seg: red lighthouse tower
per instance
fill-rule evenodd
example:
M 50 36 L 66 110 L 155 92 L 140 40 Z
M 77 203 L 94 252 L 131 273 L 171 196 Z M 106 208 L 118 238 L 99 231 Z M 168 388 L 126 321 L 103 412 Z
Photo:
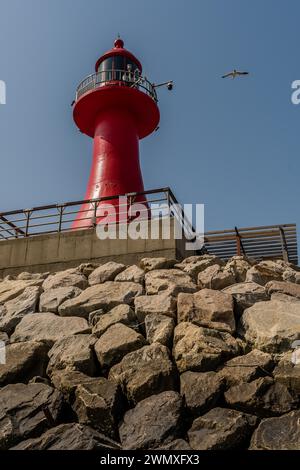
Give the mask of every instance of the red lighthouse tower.
M 143 183 L 139 160 L 139 140 L 145 137 L 154 131 L 158 125 L 160 118 L 155 87 L 142 74 L 142 65 L 134 55 L 125 49 L 122 39 L 118 38 L 114 43 L 114 47 L 99 58 L 95 66 L 96 72 L 83 80 L 78 86 L 73 111 L 74 120 L 80 131 L 93 138 L 93 159 L 85 199 L 94 199 L 144 191 Z M 82 228 L 92 225 L 91 216 L 91 206 L 88 202 L 82 206 L 77 218 L 73 224 L 73 228 Z M 111 199 L 108 203 L 118 205 L 118 199 Z M 142 195 L 136 202 L 146 201 Z

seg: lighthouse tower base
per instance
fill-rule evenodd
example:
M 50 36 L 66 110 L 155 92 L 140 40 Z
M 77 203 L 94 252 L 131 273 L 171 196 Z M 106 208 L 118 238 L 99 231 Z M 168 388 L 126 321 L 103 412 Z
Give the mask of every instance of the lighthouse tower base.
M 150 237 L 146 238 L 133 239 L 129 238 L 125 239 L 121 238 L 100 240 L 97 235 L 95 228 L 41 235 L 25 238 L 7 240 L 0 243 L 0 279 L 9 274 L 15 275 L 25 271 L 30 272 L 54 272 L 77 266 L 81 263 L 87 262 L 104 263 L 108 261 L 117 261 L 128 265 L 137 263 L 144 257 L 165 257 L 169 259 L 180 259 L 195 254 L 191 251 L 185 252 L 185 239 L 176 239 L 174 235 L 176 231 L 174 226 L 178 222 L 170 216 L 167 221 L 170 228 L 170 235 L 167 239 L 162 229 L 165 219 L 145 220 L 141 222 L 141 236 L 146 235 L 153 231 L 159 234 L 156 239 Z M 127 224 L 119 224 L 118 229 L 124 233 Z M 150 230 L 150 222 L 152 225 Z

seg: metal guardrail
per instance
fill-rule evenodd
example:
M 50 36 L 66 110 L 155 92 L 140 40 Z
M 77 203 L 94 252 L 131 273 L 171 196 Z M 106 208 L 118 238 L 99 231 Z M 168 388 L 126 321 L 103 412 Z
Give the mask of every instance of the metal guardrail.
M 105 71 L 101 71 L 90 75 L 80 82 L 77 88 L 75 102 L 84 94 L 89 91 L 100 87 L 107 86 L 125 86 L 134 88 L 139 90 L 149 95 L 156 103 L 158 100 L 156 91 L 154 85 L 148 81 L 146 77 L 136 75 L 135 73 L 127 70 L 107 70 Z
M 74 201 L 58 204 L 49 205 L 0 213 L 0 241 L 5 240 L 35 236 L 45 234 L 57 233 L 78 229 L 71 227 L 74 221 L 80 219 L 81 225 L 81 229 L 94 227 L 98 218 L 97 213 L 100 203 L 113 203 L 123 195 L 116 195 L 95 199 Z M 142 205 L 141 200 L 144 201 L 144 214 L 141 214 L 141 218 L 145 219 L 154 218 L 160 218 L 164 216 L 170 216 L 174 217 L 178 220 L 187 239 L 192 240 L 196 237 L 192 226 L 186 218 L 183 209 L 178 202 L 170 188 L 161 188 L 137 193 L 131 193 L 126 195 L 126 201 L 118 206 L 119 221 L 124 216 L 122 220 L 129 221 L 130 209 L 137 202 Z
M 251 258 L 260 259 L 283 259 L 298 265 L 297 241 L 296 224 L 279 225 L 239 228 L 228 230 L 204 232 L 204 246 L 201 252 L 216 255 L 225 260 L 235 255 L 244 255 Z M 63 203 L 36 207 L 29 209 L 23 209 L 0 213 L 0 241 L 75 230 L 72 226 L 73 222 L 79 218 L 81 222 L 81 229 L 90 228 L 96 225 L 98 205 L 105 202 L 112 203 L 121 196 L 118 195 L 95 199 L 74 201 Z M 166 187 L 137 193 L 126 194 L 127 200 L 118 210 L 120 214 L 125 214 L 124 220 L 129 220 L 127 216 L 134 203 L 141 200 L 145 202 L 144 219 L 168 216 L 174 217 L 179 223 L 186 238 L 192 242 L 195 238 L 195 232 L 192 225 L 184 214 L 184 210 L 177 200 L 170 188 Z
M 228 259 L 235 255 L 244 255 L 248 257 L 260 260 L 265 259 L 281 259 L 298 265 L 297 240 L 296 224 L 284 224 L 282 225 L 273 225 L 267 226 L 235 228 L 230 230 L 216 231 L 206 232 L 204 238 L 206 252 L 216 255 L 223 259 Z

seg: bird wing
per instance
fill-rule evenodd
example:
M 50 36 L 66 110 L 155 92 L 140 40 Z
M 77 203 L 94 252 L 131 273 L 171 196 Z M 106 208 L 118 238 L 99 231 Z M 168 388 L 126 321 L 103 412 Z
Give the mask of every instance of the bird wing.
M 250 73 L 248 72 L 243 72 L 237 71 L 236 74 L 239 75 L 247 75 Z
M 231 73 L 228 73 L 222 76 L 222 78 L 226 78 L 233 75 L 233 72 L 229 72 Z

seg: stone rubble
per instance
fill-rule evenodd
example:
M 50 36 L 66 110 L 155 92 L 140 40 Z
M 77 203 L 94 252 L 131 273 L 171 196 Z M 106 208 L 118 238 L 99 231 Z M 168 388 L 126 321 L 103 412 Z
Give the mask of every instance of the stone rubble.
M 240 255 L 225 262 L 213 255 L 189 256 L 181 261 L 165 258 L 144 258 L 136 265 L 128 266 L 112 261 L 101 264 L 89 263 L 55 273 L 23 273 L 0 280 L 0 450 L 88 450 L 105 449 L 225 450 L 229 449 L 278 450 L 300 448 L 300 268 L 280 260 L 254 261 Z

